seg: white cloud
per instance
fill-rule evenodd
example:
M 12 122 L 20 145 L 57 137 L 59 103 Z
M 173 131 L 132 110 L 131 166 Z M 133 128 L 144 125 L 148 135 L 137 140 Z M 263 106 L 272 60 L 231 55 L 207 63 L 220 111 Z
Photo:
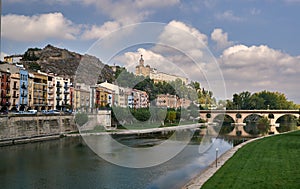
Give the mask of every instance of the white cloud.
M 228 34 L 221 29 L 220 28 L 216 28 L 216 30 L 215 28 L 211 34 L 211 39 L 217 43 L 217 47 L 218 49 L 222 49 L 230 46 L 234 44 L 233 43 L 232 41 L 228 41 Z
M 87 5 L 93 5 L 97 7 L 100 11 L 108 16 L 115 21 L 119 22 L 123 25 L 135 23 L 142 21 L 149 15 L 156 11 L 151 8 L 161 8 L 169 6 L 173 6 L 179 3 L 181 1 L 177 0 L 173 0 L 164 2 L 165 1 L 153 0 L 125 0 L 121 1 L 105 0 L 83 0 L 82 2 Z
M 82 39 L 88 40 L 91 39 L 96 39 L 105 37 L 107 35 L 112 32 L 118 30 L 116 29 L 120 28 L 120 23 L 116 22 L 108 21 L 110 22 L 106 22 L 101 26 L 94 25 L 87 29 L 86 29 L 82 35 Z
M 79 32 L 79 26 L 74 25 L 71 21 L 65 18 L 62 13 L 56 12 L 57 13 L 39 14 L 41 15 L 28 16 L 12 14 L 2 16 L 2 37 L 12 40 L 19 41 L 33 41 L 35 42 L 51 38 L 56 38 L 61 39 L 72 40 L 76 39 L 76 36 Z
M 232 21 L 239 22 L 244 20 L 244 19 L 235 15 L 234 14 L 232 10 L 228 10 L 222 13 L 216 14 L 215 17 L 219 20 L 223 20 Z
M 300 72 L 300 56 L 292 56 L 264 45 L 256 46 L 235 45 L 223 51 L 223 53 L 220 57 L 219 62 L 224 75 L 225 80 L 228 85 L 228 91 L 231 93 L 239 92 L 247 90 L 253 91 L 266 90 L 282 91 L 292 97 L 296 98 L 298 87 L 297 87 L 300 80 L 299 76 Z
M 159 43 L 163 44 L 167 44 L 168 46 L 172 47 L 181 51 L 189 56 L 196 57 L 202 57 L 203 53 L 202 49 L 206 47 L 208 42 L 207 41 L 207 36 L 199 31 L 195 28 L 189 26 L 182 22 L 176 21 L 173 20 L 165 26 L 164 30 L 159 37 Z

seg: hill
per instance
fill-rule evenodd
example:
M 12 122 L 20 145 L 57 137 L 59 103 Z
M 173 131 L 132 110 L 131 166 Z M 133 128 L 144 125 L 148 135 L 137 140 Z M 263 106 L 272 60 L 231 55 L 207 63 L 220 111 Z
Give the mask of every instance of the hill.
M 94 75 L 91 75 L 96 79 L 98 74 L 98 82 L 102 82 L 106 80 L 110 81 L 113 80 L 113 72 L 111 68 L 103 63 L 97 58 L 93 56 L 87 55 L 82 55 L 78 53 L 52 46 L 53 45 L 48 45 L 42 49 L 36 48 L 30 48 L 24 53 L 22 61 L 23 64 L 26 69 L 33 71 L 41 70 L 43 72 L 50 73 L 54 73 L 60 76 L 69 77 L 74 81 L 79 64 L 81 69 L 85 68 L 86 71 L 84 73 L 87 75 L 81 75 L 82 79 L 89 76 L 90 78 L 91 74 L 89 71 L 92 71 Z M 91 65 L 98 66 L 96 67 L 91 67 Z M 95 70 L 93 69 L 98 68 Z

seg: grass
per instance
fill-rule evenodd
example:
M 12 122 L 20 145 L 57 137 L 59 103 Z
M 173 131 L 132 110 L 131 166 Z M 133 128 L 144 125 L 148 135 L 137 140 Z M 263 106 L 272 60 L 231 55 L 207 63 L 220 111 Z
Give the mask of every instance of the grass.
M 218 170 L 215 175 L 208 180 L 203 186 L 204 189 L 214 189 L 218 188 L 227 189 L 238 189 L 259 188 L 270 189 L 279 188 L 292 189 L 300 187 L 300 131 L 296 131 L 294 132 L 288 133 L 265 138 L 249 143 L 236 152 L 232 158 L 225 163 L 223 167 Z

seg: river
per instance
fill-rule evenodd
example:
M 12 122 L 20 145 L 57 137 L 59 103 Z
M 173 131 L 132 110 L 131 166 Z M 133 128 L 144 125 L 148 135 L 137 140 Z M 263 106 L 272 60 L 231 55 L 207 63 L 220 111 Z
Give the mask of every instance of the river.
M 161 189 L 168 188 L 180 188 L 195 176 L 200 171 L 206 168 L 215 158 L 216 154 L 215 149 L 219 148 L 219 155 L 232 148 L 234 142 L 222 138 L 212 139 L 214 141 L 208 150 L 199 155 L 199 142 L 191 142 L 176 156 L 170 160 L 162 164 L 156 166 L 145 168 L 128 168 L 115 165 L 108 162 L 96 155 L 89 147 L 81 137 L 67 137 L 56 140 L 3 147 L 0 148 L 0 188 L 83 188 L 104 188 L 111 189 L 120 188 L 124 189 L 141 188 Z M 148 145 L 152 143 L 154 145 L 164 138 L 157 137 L 154 139 L 132 135 L 117 137 L 122 139 L 127 144 L 131 144 L 134 146 L 139 143 Z M 130 158 L 126 156 L 124 158 Z

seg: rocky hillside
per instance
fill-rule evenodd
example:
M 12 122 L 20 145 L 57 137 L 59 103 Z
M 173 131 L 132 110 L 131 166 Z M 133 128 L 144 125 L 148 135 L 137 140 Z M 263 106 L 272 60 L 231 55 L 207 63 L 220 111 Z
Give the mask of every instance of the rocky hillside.
M 106 80 L 111 81 L 113 80 L 113 72 L 110 67 L 104 64 L 97 58 L 92 56 L 86 55 L 82 55 L 75 52 L 71 52 L 66 49 L 57 48 L 51 45 L 48 45 L 42 49 L 34 48 L 29 48 L 24 54 L 22 62 L 25 67 L 29 70 L 35 71 L 40 70 L 47 73 L 54 73 L 60 76 L 64 76 L 72 78 L 74 81 L 76 73 L 80 73 L 80 80 L 85 80 L 84 78 L 92 77 L 96 79 L 98 74 L 97 82 L 101 82 Z M 81 70 L 82 71 L 77 71 L 79 65 Z M 92 75 L 90 71 L 92 71 Z

